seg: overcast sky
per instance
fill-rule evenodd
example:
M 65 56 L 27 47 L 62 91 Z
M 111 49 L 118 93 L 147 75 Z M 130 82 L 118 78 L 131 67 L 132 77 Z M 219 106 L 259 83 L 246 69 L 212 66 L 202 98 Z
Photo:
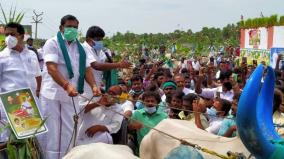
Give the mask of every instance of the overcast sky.
M 60 19 L 67 14 L 72 14 L 76 16 L 80 22 L 79 27 L 84 34 L 90 26 L 95 25 L 101 26 L 104 29 L 108 36 L 110 36 L 117 32 L 124 32 L 128 31 L 136 33 L 145 33 L 172 32 L 176 29 L 186 30 L 191 29 L 195 32 L 201 30 L 203 26 L 212 27 L 222 27 L 230 23 L 237 23 L 240 19 L 241 15 L 243 15 L 244 19 L 256 17 L 259 17 L 262 11 L 264 16 L 269 16 L 273 14 L 284 15 L 284 0 L 0 0 L 3 7 L 8 11 L 10 7 L 16 5 L 18 9 L 27 12 L 22 23 L 23 24 L 31 24 L 34 9 L 38 13 L 43 12 L 43 23 L 38 25 L 38 37 L 43 38 L 49 38 L 54 35 L 55 35 L 58 30 Z M 33 24 L 33 30 L 35 28 Z M 1 14 L 1 19 L 3 18 Z

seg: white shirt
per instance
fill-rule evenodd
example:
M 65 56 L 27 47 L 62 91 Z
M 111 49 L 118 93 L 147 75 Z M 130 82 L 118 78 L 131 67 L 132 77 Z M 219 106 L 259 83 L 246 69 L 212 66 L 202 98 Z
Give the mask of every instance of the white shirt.
M 186 68 L 188 68 L 187 64 L 187 60 L 183 60 L 185 61 L 183 63 L 179 62 L 179 66 L 181 66 L 181 70 L 184 68 L 188 69 Z
M 58 85 L 48 73 L 48 71 L 46 65 L 47 62 L 52 62 L 57 64 L 57 68 L 64 78 L 65 79 L 69 81 L 74 87 L 78 87 L 77 86 L 79 75 L 79 54 L 78 47 L 76 42 L 73 42 L 69 45 L 65 40 L 65 43 L 71 63 L 74 76 L 71 80 L 69 77 L 63 54 L 61 50 L 56 36 L 52 38 L 48 40 L 47 40 L 44 46 L 44 55 L 43 53 L 44 63 L 43 76 L 42 80 L 41 95 L 48 99 L 51 99 L 63 101 L 70 101 L 70 98 L 62 87 Z M 86 67 L 90 67 L 90 58 L 86 52 Z
M 36 68 L 38 63 L 37 60 L 36 54 L 26 48 L 25 47 L 21 53 L 11 49 L 6 48 L 1 52 L 0 53 L 0 92 L 5 92 L 27 87 L 36 88 L 36 82 L 35 77 L 39 75 L 37 71 L 38 68 Z M 8 130 L 1 133 L 0 134 L 0 141 L 7 141 L 9 136 L 9 132 Z M 0 105 L 0 118 L 4 123 L 7 122 L 7 119 L 2 106 Z M 34 91 L 36 90 L 31 90 Z
M 102 106 L 95 108 L 89 112 L 85 114 L 84 113 L 82 119 L 82 123 L 79 129 L 78 139 L 81 140 L 87 139 L 89 138 L 85 133 L 86 130 L 92 126 L 97 125 L 102 125 L 106 126 L 110 134 L 112 134 L 118 132 L 121 127 L 122 119 L 123 121 L 123 116 L 122 116 L 114 112 L 117 112 L 122 113 L 121 105 L 119 104 L 115 104 L 109 107 Z
M 223 120 L 223 118 L 215 117 L 217 118 L 213 118 L 211 122 L 210 120 L 209 126 L 210 127 L 206 128 L 206 132 L 207 131 L 214 134 L 218 134 L 220 128 Z
M 183 89 L 183 93 L 186 95 L 190 93 L 194 93 L 195 95 L 195 91 L 185 87 Z
M 166 102 L 166 95 L 164 94 L 161 98 L 162 102 Z
M 278 55 L 275 51 L 272 55 L 272 59 L 271 57 L 272 61 L 271 62 L 271 66 L 274 70 L 276 67 L 278 57 Z
M 221 99 L 225 99 L 231 102 L 233 101 L 233 98 L 234 94 L 233 90 L 225 92 L 222 92 L 222 86 L 215 88 L 204 88 L 202 89 L 202 93 L 199 95 L 205 98 L 211 99 L 217 97 L 217 93 L 220 93 L 220 97 Z
M 134 109 L 134 105 L 131 101 L 127 100 L 121 105 L 121 109 L 122 108 L 124 113 L 127 111 L 133 111 Z
M 93 60 L 90 61 L 91 63 L 95 61 L 99 63 L 105 63 L 105 62 L 107 58 L 105 54 L 102 50 L 98 52 L 86 42 L 85 41 L 82 45 L 84 46 L 86 51 L 87 51 L 89 55 Z M 96 83 L 96 84 L 99 88 L 102 84 L 103 86 L 103 79 L 102 81 L 103 77 L 102 78 L 103 74 L 103 71 L 95 70 L 93 68 L 93 72 Z
M 196 61 L 196 63 L 193 59 L 192 64 L 192 66 L 195 71 L 199 71 L 199 70 L 201 66 L 199 62 L 200 61 Z
M 36 54 L 32 51 L 28 49 L 25 47 L 23 51 L 20 53 L 14 50 L 6 48 L 0 53 L 0 92 L 4 92 L 13 90 L 25 87 L 29 87 L 32 89 L 33 93 L 35 93 L 37 85 L 35 77 L 37 77 L 41 75 L 39 65 Z
M 43 56 L 44 51 L 42 47 L 37 50 L 38 52 L 38 59 L 39 57 L 38 61 L 39 60 L 40 69 L 43 70 L 44 61 Z

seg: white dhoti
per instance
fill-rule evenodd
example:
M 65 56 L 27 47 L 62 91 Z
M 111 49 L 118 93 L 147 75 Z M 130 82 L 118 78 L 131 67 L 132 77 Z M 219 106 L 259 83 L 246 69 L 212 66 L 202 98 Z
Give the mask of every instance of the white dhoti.
M 46 125 L 48 129 L 47 133 L 37 137 L 39 139 L 46 159 L 60 159 L 64 156 L 67 151 L 69 142 L 70 142 L 74 125 L 73 117 L 75 113 L 74 111 L 73 104 L 71 99 L 70 97 L 70 102 L 63 102 L 61 101 L 48 99 L 44 97 L 41 97 L 41 103 L 44 108 L 44 117 L 47 117 Z M 78 102 L 77 98 L 74 98 L 75 107 L 78 108 Z M 69 147 L 72 148 L 72 145 Z

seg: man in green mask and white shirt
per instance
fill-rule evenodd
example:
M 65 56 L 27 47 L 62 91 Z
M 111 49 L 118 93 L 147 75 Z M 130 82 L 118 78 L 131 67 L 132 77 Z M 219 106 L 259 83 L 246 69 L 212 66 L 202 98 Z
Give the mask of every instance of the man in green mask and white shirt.
M 44 66 L 43 75 L 41 95 L 41 103 L 44 110 L 44 116 L 48 117 L 46 124 L 49 130 L 42 138 L 41 143 L 43 147 L 45 158 L 50 159 L 60 159 L 64 156 L 66 151 L 67 151 L 69 142 L 72 136 L 72 132 L 74 124 L 72 117 L 75 113 L 74 107 L 78 111 L 78 94 L 82 94 L 84 90 L 84 81 L 86 81 L 91 88 L 94 96 L 100 95 L 100 91 L 96 85 L 92 72 L 92 68 L 90 67 L 91 59 L 86 52 L 77 39 L 79 21 L 73 15 L 66 15 L 61 19 L 60 30 L 55 37 L 52 38 L 47 41 L 43 49 L 44 49 L 43 57 L 45 62 Z

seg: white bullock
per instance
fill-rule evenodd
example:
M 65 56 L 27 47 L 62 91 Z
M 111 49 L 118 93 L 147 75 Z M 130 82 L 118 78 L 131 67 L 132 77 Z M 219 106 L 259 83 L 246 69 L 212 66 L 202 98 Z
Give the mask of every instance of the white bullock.
M 181 120 L 167 119 L 159 123 L 155 128 L 179 138 L 198 145 L 226 156 L 228 151 L 242 153 L 247 157 L 249 156 L 249 152 L 238 137 L 230 138 L 222 137 L 211 134 L 204 130 L 197 128 L 193 122 Z M 172 150 L 180 145 L 180 142 L 165 135 L 153 130 L 152 130 L 144 137 L 140 146 L 140 157 L 143 159 L 164 159 Z M 209 159 L 219 159 L 218 157 L 201 152 L 204 158 Z
M 132 151 L 128 146 L 122 145 L 114 145 L 102 143 L 92 143 L 94 144 L 83 145 L 75 147 L 65 156 L 64 155 L 63 159 L 138 159 L 138 157 L 133 155 Z

